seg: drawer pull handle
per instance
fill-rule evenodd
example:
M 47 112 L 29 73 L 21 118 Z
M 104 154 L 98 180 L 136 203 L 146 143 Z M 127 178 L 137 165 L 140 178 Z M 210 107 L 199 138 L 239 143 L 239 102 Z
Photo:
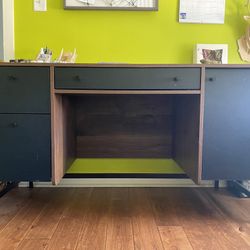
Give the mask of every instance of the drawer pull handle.
M 77 75 L 72 78 L 76 81 L 80 81 L 81 79 L 79 75 Z
M 13 122 L 12 124 L 11 122 L 11 127 L 14 128 L 18 127 L 18 126 L 17 122 Z
M 178 82 L 179 81 L 178 77 L 174 77 L 173 80 L 174 82 Z
M 210 77 L 208 79 L 209 82 L 213 82 L 215 79 L 216 78 Z
M 17 77 L 13 76 L 14 75 L 9 75 L 8 78 L 9 80 L 13 81 L 17 80 Z

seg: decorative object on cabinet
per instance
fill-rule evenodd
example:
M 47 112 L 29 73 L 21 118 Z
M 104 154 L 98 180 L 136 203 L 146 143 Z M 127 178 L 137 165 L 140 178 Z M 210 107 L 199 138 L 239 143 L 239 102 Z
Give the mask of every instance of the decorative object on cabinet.
M 228 62 L 228 45 L 224 44 L 197 44 L 195 47 L 194 51 L 194 55 L 193 62 L 196 64 L 227 64 Z
M 76 50 L 75 48 L 74 51 L 75 52 L 64 52 L 64 49 L 62 49 L 58 59 L 54 62 L 61 63 L 75 63 L 77 55 Z
M 158 0 L 64 0 L 64 8 L 67 9 L 82 9 L 109 10 L 148 10 L 157 11 L 158 9 Z
M 52 51 L 46 47 L 47 48 L 41 48 L 39 53 L 36 58 L 35 62 L 44 63 L 51 63 L 52 61 Z

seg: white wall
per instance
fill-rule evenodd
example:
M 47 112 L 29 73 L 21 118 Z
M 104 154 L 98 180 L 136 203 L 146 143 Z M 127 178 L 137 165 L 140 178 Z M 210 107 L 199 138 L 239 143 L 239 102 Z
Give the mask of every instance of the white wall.
M 4 56 L 3 43 L 3 17 L 2 6 L 2 2 L 4 1 L 0 0 L 0 60 L 3 60 Z
M 0 0 L 0 60 L 9 61 L 9 60 L 14 58 L 14 0 Z

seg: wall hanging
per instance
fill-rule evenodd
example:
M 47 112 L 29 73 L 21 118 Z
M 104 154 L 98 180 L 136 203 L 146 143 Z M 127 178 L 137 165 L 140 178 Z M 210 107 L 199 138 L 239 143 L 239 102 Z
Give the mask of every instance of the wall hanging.
M 194 51 L 193 58 L 193 63 L 198 64 L 227 64 L 228 62 L 228 45 L 226 44 L 196 44 Z
M 158 9 L 158 0 L 64 0 L 64 8 L 67 9 L 83 9 L 88 10 L 86 9 L 93 10 L 140 10 L 157 11 Z
M 238 46 L 238 51 L 242 60 L 246 62 L 250 62 L 250 0 L 247 0 L 245 7 L 247 7 L 247 15 L 243 16 L 243 17 L 247 24 L 246 31 L 244 35 L 237 40 Z

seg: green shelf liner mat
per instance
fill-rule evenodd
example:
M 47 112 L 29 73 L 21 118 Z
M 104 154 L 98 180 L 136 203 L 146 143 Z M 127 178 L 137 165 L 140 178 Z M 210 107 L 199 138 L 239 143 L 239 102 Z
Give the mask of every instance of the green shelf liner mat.
M 123 173 L 156 174 L 183 174 L 184 172 L 179 166 L 173 159 L 96 159 L 78 158 L 73 162 L 72 166 L 68 169 L 67 174 L 85 174 L 83 173 L 89 174 L 106 173 L 110 174 L 115 173 Z

